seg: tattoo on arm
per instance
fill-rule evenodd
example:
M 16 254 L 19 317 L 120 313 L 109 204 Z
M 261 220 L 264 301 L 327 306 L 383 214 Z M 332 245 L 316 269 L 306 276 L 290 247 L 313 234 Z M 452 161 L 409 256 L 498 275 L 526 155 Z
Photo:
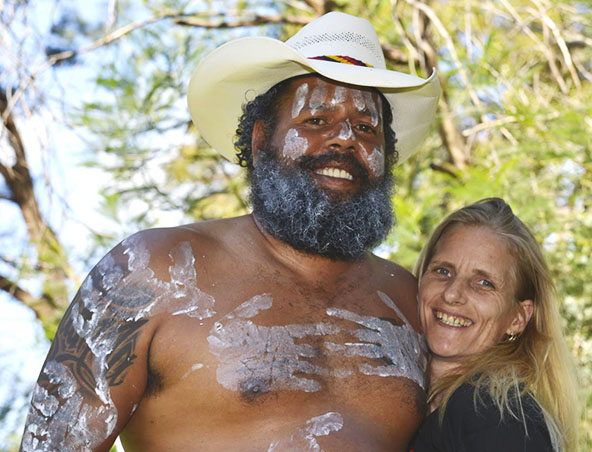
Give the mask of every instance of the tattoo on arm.
M 93 269 L 86 286 L 79 290 L 61 324 L 47 361 L 55 361 L 67 366 L 74 376 L 84 397 L 98 400 L 96 392 L 98 376 L 93 361 L 104 357 L 107 369 L 105 376 L 110 387 L 122 384 L 129 369 L 137 357 L 135 350 L 142 328 L 148 321 L 147 319 L 129 320 L 134 314 L 152 301 L 152 291 L 147 284 L 143 286 L 136 280 L 129 284 L 120 267 L 112 267 L 102 274 L 98 268 Z M 105 288 L 105 281 L 118 281 L 115 286 Z M 92 323 L 92 328 L 85 328 L 84 323 Z M 79 318 L 75 320 L 73 310 L 79 314 Z M 95 301 L 94 305 L 89 304 L 89 300 Z M 88 288 L 88 282 L 92 282 L 92 287 Z
M 148 282 L 108 259 L 107 263 L 94 268 L 74 298 L 61 323 L 34 392 L 21 447 L 22 452 L 65 450 L 90 450 L 111 435 L 117 421 L 117 409 L 111 397 L 109 388 L 123 383 L 136 358 L 136 346 L 148 319 L 144 318 L 135 319 L 135 314 L 153 302 L 153 291 Z
M 119 334 L 119 338 L 113 350 L 107 357 L 107 365 L 108 369 L 106 375 L 107 381 L 110 386 L 116 386 L 122 384 L 125 378 L 126 374 L 133 362 L 137 357 L 134 352 L 141 327 L 149 321 L 145 319 L 125 324 L 120 328 Z

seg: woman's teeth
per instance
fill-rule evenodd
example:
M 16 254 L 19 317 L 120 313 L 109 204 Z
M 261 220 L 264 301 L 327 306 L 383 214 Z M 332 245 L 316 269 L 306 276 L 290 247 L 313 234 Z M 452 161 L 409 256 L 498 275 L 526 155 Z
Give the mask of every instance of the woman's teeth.
M 336 168 L 322 168 L 315 171 L 315 173 L 321 175 L 336 178 L 351 180 L 353 180 L 353 176 L 345 170 Z
M 435 314 L 437 319 L 443 323 L 449 326 L 458 327 L 467 327 L 472 325 L 473 323 L 471 320 L 460 317 L 453 316 L 436 310 Z

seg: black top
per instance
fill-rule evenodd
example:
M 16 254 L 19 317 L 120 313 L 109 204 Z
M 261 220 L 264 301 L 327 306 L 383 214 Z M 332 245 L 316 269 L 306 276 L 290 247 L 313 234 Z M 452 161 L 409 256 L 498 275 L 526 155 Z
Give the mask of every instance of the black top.
M 409 447 L 409 452 L 552 452 L 553 450 L 546 425 L 541 411 L 532 396 L 521 397 L 522 409 L 526 423 L 522 419 L 519 400 L 515 397 L 511 403 L 512 410 L 517 414 L 518 420 L 506 411 L 502 422 L 498 409 L 489 396 L 484 395 L 477 399 L 477 410 L 473 401 L 474 386 L 465 384 L 455 391 L 448 402 L 441 427 L 438 418 L 439 409 L 433 412 L 425 418 Z

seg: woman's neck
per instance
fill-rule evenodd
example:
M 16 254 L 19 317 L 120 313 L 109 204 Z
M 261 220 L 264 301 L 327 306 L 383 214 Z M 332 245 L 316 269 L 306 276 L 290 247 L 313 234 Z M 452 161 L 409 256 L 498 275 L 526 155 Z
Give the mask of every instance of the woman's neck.
M 429 386 L 431 387 L 441 378 L 455 374 L 460 365 L 459 363 L 440 359 L 437 357 L 432 357 L 429 366 Z M 428 406 L 428 412 L 430 413 L 436 410 L 440 405 L 442 401 L 442 390 L 434 397 L 433 397 Z

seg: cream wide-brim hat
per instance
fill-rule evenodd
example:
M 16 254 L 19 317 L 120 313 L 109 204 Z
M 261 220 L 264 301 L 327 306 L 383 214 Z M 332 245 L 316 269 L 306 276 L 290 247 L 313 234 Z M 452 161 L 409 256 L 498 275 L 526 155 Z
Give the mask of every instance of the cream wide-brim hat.
M 243 112 L 242 105 L 263 93 L 279 82 L 295 76 L 315 73 L 339 82 L 379 89 L 390 103 L 393 114 L 392 127 L 397 137 L 396 148 L 399 154 L 399 163 L 404 161 L 416 150 L 427 134 L 436 112 L 440 90 L 438 78 L 434 71 L 428 79 L 386 69 L 383 53 L 375 30 L 367 20 L 338 12 L 331 12 L 308 24 L 285 42 L 265 37 L 250 37 L 233 40 L 214 50 L 202 60 L 192 75 L 188 90 L 188 104 L 192 119 L 205 141 L 230 161 L 236 161 L 234 142 L 239 119 Z M 341 62 L 346 60 L 354 62 L 349 64 Z M 315 58 L 325 58 L 333 61 L 320 60 Z

